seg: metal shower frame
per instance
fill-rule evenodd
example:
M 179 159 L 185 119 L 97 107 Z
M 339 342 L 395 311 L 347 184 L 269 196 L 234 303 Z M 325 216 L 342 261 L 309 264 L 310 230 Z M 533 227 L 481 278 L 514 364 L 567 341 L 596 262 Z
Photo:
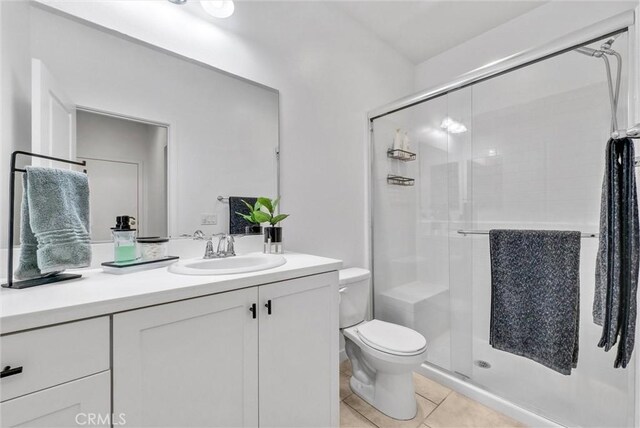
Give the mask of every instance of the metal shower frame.
M 366 190 L 365 194 L 368 216 L 365 226 L 365 241 L 368 252 L 367 262 L 372 275 L 372 289 L 375 290 L 374 272 L 374 251 L 373 232 L 375 224 L 373 213 L 373 178 L 374 170 L 373 155 L 374 143 L 373 124 L 375 119 L 400 111 L 469 86 L 536 63 L 589 44 L 625 32 L 629 34 L 629 79 L 627 99 L 628 105 L 628 123 L 638 123 L 628 129 L 617 129 L 617 124 L 612 121 L 611 138 L 640 138 L 640 80 L 632 77 L 640 75 L 640 56 L 637 51 L 640 47 L 640 34 L 634 26 L 637 14 L 640 17 L 640 6 L 633 10 L 626 11 L 554 40 L 539 47 L 525 50 L 490 63 L 468 72 L 447 83 L 414 94 L 397 100 L 367 112 L 367 123 L 368 137 L 365 161 L 367 165 Z M 636 351 L 635 359 L 635 375 L 630 381 L 633 385 L 633 414 L 629 416 L 634 426 L 640 426 L 640 352 Z M 548 421 L 543 417 L 533 414 L 525 409 L 519 408 L 537 422 Z M 613 99 L 613 82 L 611 82 L 611 95 L 610 102 L 615 109 L 619 98 Z M 374 300 L 374 292 L 372 292 L 370 306 L 371 316 L 375 313 Z M 450 377 L 455 382 L 454 376 L 445 373 L 444 377 Z M 620 79 L 614 85 L 618 87 Z M 640 328 L 637 336 L 640 337 Z

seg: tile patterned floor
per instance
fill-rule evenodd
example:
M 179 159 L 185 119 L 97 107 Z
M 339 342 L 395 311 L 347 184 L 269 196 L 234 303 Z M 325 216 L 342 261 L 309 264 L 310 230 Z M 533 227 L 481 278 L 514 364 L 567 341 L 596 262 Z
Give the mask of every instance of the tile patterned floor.
M 340 367 L 340 428 L 482 428 L 523 427 L 524 425 L 472 400 L 418 374 L 414 374 L 414 381 L 418 406 L 418 413 L 414 419 L 407 421 L 399 421 L 386 416 L 352 393 L 349 384 L 349 378 L 351 373 L 349 361 L 344 361 Z

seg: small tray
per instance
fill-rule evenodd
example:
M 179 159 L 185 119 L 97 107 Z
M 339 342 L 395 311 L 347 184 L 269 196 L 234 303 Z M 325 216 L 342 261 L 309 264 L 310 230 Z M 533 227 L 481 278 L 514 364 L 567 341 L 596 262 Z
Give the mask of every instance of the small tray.
M 110 262 L 103 262 L 102 264 L 104 273 L 117 274 L 124 274 L 147 270 L 163 267 L 171 264 L 180 258 L 177 256 L 168 256 L 163 258 L 155 260 L 135 261 L 122 263 Z

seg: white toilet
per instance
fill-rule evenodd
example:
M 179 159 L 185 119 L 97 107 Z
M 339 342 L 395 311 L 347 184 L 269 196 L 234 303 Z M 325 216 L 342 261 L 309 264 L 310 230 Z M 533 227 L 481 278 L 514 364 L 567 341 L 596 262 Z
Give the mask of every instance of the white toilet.
M 352 365 L 352 376 L 349 383 L 354 393 L 383 413 L 395 419 L 408 420 L 415 417 L 417 409 L 412 373 L 426 358 L 427 347 L 426 340 L 420 333 L 406 327 L 378 320 L 365 321 L 370 295 L 370 271 L 359 268 L 350 268 L 339 271 L 340 293 L 340 327 L 345 339 L 345 351 Z

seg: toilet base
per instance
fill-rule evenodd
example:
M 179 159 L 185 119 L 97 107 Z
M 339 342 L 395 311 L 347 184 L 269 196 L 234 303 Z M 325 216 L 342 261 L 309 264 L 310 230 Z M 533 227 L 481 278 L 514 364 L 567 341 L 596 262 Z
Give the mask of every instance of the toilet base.
M 351 390 L 359 397 L 384 414 L 392 418 L 400 420 L 411 420 L 417 415 L 417 402 L 415 396 L 413 383 L 412 372 L 397 374 L 388 374 L 377 372 L 373 384 L 367 384 L 362 382 L 352 375 L 350 381 Z
M 350 386 L 353 392 L 372 406 L 389 417 L 400 420 L 410 420 L 415 418 L 418 409 L 413 382 L 413 371 L 426 359 L 427 347 L 414 354 L 393 354 L 376 349 L 363 342 L 359 336 L 357 325 L 343 330 L 345 341 L 345 351 L 351 363 L 352 369 L 352 376 L 350 380 Z

